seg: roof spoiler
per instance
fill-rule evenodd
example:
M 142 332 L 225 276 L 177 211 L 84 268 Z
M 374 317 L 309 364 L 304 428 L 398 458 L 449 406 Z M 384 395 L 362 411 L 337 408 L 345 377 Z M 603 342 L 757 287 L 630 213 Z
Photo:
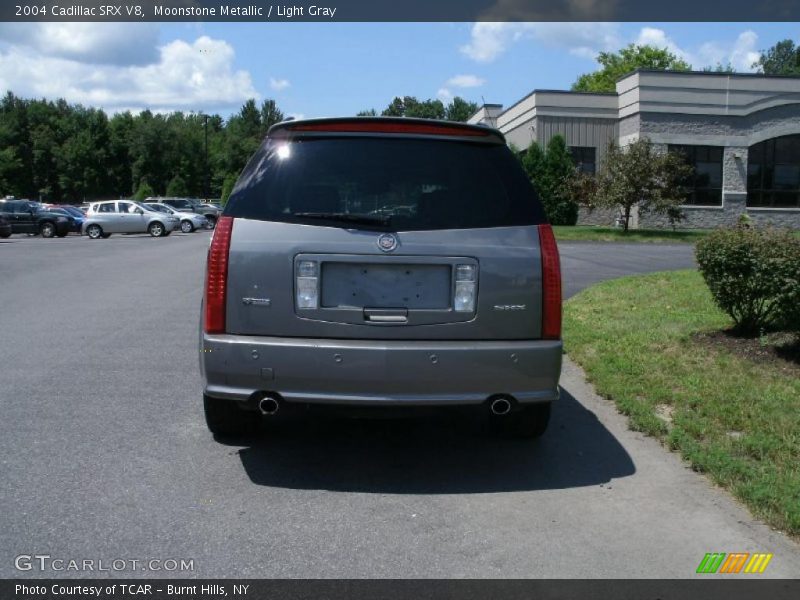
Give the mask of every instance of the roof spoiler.
M 498 144 L 505 144 L 505 139 L 502 133 L 495 129 L 482 125 L 472 125 L 459 122 L 399 117 L 348 117 L 286 121 L 273 125 L 268 132 L 269 138 L 284 138 L 308 135 L 389 135 L 448 138 Z

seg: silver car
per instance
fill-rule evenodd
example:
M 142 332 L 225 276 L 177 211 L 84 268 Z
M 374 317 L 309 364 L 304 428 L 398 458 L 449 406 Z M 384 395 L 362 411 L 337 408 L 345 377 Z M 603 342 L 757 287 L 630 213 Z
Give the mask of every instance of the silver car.
M 198 229 L 209 229 L 209 220 L 203 215 L 191 212 L 181 212 L 163 203 L 153 203 L 145 202 L 144 206 L 151 210 L 164 213 L 178 218 L 181 232 L 186 233 L 191 233 Z
M 217 435 L 242 433 L 252 427 L 259 413 L 272 419 L 296 407 L 329 404 L 359 407 L 472 406 L 504 434 L 539 437 L 548 425 L 551 403 L 558 398 L 561 361 L 561 282 L 558 248 L 536 193 L 500 132 L 486 127 L 436 121 L 360 117 L 286 122 L 275 125 L 242 173 L 217 224 L 208 255 L 199 351 L 207 425 Z
M 82 226 L 82 234 L 86 235 L 92 239 L 107 238 L 114 233 L 148 233 L 154 237 L 168 236 L 179 224 L 179 218 L 148 209 L 141 203 L 130 200 L 119 200 L 117 201 L 103 201 L 90 203 L 85 221 Z

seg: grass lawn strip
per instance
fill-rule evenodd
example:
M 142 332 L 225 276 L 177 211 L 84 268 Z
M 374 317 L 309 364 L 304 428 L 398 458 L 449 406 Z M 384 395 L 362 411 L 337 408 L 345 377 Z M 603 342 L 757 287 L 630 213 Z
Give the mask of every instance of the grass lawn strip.
M 704 473 L 744 502 L 761 519 L 796 536 L 800 533 L 800 378 L 773 364 L 755 363 L 726 349 L 702 343 L 695 334 L 730 327 L 729 317 L 717 309 L 699 273 L 691 270 L 630 277 L 604 282 L 585 290 L 566 303 L 564 336 L 567 353 L 583 367 L 599 394 L 614 401 L 620 410 L 630 418 L 630 427 L 657 437 L 688 460 L 694 469 Z

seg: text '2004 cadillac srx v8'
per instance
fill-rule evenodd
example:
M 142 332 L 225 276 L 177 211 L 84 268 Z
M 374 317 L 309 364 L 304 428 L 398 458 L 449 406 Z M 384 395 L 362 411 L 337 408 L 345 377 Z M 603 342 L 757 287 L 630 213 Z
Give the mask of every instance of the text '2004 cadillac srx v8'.
M 234 434 L 249 430 L 261 415 L 275 416 L 283 410 L 320 404 L 405 407 L 474 405 L 504 432 L 535 438 L 547 428 L 551 403 L 557 399 L 561 359 L 561 277 L 556 241 L 530 182 L 499 132 L 486 127 L 415 119 L 351 118 L 284 122 L 274 126 L 241 175 L 220 218 L 209 249 L 201 326 L 200 357 L 207 425 L 216 435 Z

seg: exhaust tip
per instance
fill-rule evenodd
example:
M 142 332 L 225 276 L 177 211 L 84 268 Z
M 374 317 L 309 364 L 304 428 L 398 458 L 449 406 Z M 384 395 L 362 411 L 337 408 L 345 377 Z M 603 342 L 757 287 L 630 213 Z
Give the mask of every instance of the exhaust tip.
M 273 416 L 278 413 L 280 408 L 280 404 L 277 398 L 273 396 L 268 395 L 260 399 L 258 403 L 258 408 L 261 414 L 267 416 Z
M 505 397 L 497 397 L 490 401 L 489 406 L 491 413 L 498 416 L 506 415 L 511 412 L 512 408 L 512 403 L 510 399 Z

